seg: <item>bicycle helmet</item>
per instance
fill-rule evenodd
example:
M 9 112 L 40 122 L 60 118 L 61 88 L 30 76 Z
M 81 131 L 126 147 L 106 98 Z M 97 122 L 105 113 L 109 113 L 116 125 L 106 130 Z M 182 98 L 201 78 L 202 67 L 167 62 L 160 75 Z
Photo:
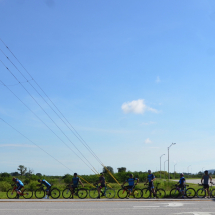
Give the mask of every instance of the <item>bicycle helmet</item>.
M 41 179 L 38 179 L 38 182 L 41 182 Z
M 101 172 L 100 175 L 103 175 L 105 173 Z
M 148 170 L 148 173 L 151 173 L 151 170 Z
M 206 173 L 209 171 L 207 170 L 203 171 Z
M 77 173 L 74 173 L 74 175 L 77 175 Z
M 13 176 L 12 181 L 15 181 L 17 179 L 14 177 Z
M 128 175 L 131 177 L 133 177 L 133 174 Z
M 182 174 L 181 172 L 180 176 L 184 176 L 183 172 Z

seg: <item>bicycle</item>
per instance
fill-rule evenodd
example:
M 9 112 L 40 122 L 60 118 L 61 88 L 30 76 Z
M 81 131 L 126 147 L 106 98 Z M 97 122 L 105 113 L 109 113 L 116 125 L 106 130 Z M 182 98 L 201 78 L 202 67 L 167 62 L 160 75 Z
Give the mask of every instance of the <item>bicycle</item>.
M 186 198 L 190 198 L 190 199 L 195 197 L 196 193 L 195 189 L 191 188 L 187 188 L 189 189 L 186 188 L 190 186 L 189 185 L 185 185 L 184 188 L 184 196 L 188 197 Z M 170 197 L 173 198 L 178 198 L 182 192 L 182 190 L 178 187 L 178 183 L 177 185 L 176 183 L 175 188 L 173 188 L 170 192 Z
M 71 187 L 69 183 L 63 191 L 62 194 L 63 198 L 67 199 L 70 198 L 74 198 L 74 195 L 78 196 L 81 199 L 83 199 L 87 197 L 88 193 L 87 189 L 82 188 L 78 188 L 79 185 L 77 185 L 77 188 L 73 188 L 73 192 L 71 191 Z
M 196 191 L 196 194 L 199 199 L 200 198 L 205 198 L 206 196 L 206 189 L 203 187 L 199 189 Z M 214 198 L 215 196 L 215 188 L 214 190 L 212 186 L 215 185 L 213 182 L 209 182 L 211 183 L 211 187 L 210 185 L 209 190 L 210 197 Z M 204 186 L 204 184 L 198 184 L 199 186 Z
M 124 186 L 121 187 L 123 188 L 119 190 L 117 194 L 120 199 L 123 199 L 129 196 L 129 191 L 128 187 Z M 135 188 L 135 184 L 132 189 L 132 191 L 131 196 L 132 194 L 134 198 L 138 199 L 142 197 L 142 190 L 138 188 Z
M 158 188 L 158 187 L 160 183 L 157 183 L 155 189 L 155 191 L 156 195 L 152 194 L 154 195 L 154 197 L 160 198 L 164 198 L 166 195 L 166 193 L 164 189 Z M 150 198 L 152 193 L 151 188 L 149 185 L 150 184 L 145 184 L 149 186 L 147 188 L 143 188 L 142 191 L 142 197 L 145 199 Z
M 19 195 L 19 196 L 18 195 L 16 191 L 15 190 L 17 189 L 17 185 L 15 184 L 11 186 L 15 186 L 14 187 L 9 189 L 7 192 L 7 197 L 10 199 L 19 198 L 20 195 L 20 197 L 25 197 L 23 198 L 28 199 L 32 198 L 33 194 L 33 191 L 29 190 L 30 189 L 25 189 L 22 191 L 21 192 Z
M 35 190 L 35 196 L 37 199 L 41 199 L 44 198 L 45 194 L 46 196 L 46 190 L 44 185 L 43 187 L 42 183 L 40 186 L 39 184 L 40 188 Z M 60 190 L 56 188 L 51 188 L 49 192 L 49 196 L 50 196 L 54 199 L 55 199 L 59 198 L 60 194 Z
M 115 197 L 115 190 L 111 188 L 107 188 L 107 186 L 106 186 L 109 183 L 106 183 L 105 188 L 104 186 L 104 190 L 101 189 L 100 196 L 101 197 L 105 196 L 106 198 L 111 199 Z M 99 189 L 98 183 L 94 183 L 94 184 L 96 187 L 97 188 L 93 188 L 89 190 L 89 194 L 90 198 L 95 199 L 99 196 L 98 187 Z

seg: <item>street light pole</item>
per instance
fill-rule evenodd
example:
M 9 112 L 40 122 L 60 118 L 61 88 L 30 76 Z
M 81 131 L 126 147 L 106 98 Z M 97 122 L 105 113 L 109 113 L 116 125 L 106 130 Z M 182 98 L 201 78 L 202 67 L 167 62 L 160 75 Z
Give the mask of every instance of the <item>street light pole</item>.
M 192 165 L 190 165 L 187 167 L 188 171 L 188 177 L 189 175 L 189 167 Z
M 175 164 L 174 167 L 174 180 L 175 178 L 175 166 L 178 164 Z
M 177 143 L 172 143 L 168 148 L 168 181 L 170 179 L 169 166 L 169 149 L 171 146 L 176 144 Z
M 203 172 L 204 166 L 202 169 L 202 174 Z
M 161 178 L 161 160 L 162 156 L 166 155 L 164 154 L 160 156 L 160 180 Z
M 167 159 L 164 163 L 164 173 L 165 171 L 165 164 L 168 160 Z M 165 177 L 165 172 L 164 175 Z

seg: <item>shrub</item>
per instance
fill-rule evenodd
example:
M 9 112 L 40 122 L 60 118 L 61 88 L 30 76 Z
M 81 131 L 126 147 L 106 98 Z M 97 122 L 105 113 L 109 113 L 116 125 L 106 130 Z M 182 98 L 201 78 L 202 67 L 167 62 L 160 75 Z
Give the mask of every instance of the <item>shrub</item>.
M 4 182 L 0 182 L 0 191 L 5 192 L 9 189 L 11 188 L 11 184 L 7 183 L 9 182 L 2 181 Z

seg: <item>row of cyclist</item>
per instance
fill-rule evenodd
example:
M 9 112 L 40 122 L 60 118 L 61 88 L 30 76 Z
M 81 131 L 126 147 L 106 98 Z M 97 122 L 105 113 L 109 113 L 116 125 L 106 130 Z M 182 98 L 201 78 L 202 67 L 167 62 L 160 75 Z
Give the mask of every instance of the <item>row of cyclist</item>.
M 162 198 L 167 197 L 166 193 L 164 189 L 158 188 L 159 184 L 158 182 L 156 187 L 154 186 L 155 176 L 151 172 L 151 170 L 148 170 L 148 176 L 145 184 L 149 187 L 141 189 L 134 187 L 139 183 L 139 179 L 133 177 L 133 174 L 130 174 L 129 178 L 121 185 L 122 189 L 118 190 L 117 194 L 119 198 L 123 199 L 125 198 L 129 199 L 129 197 L 140 198 Z M 99 180 L 94 184 L 96 187 L 89 190 L 82 188 L 79 188 L 79 183 L 84 188 L 84 185 L 76 173 L 74 173 L 74 176 L 71 182 L 62 192 L 62 196 L 67 199 L 68 198 L 74 198 L 75 195 L 83 199 L 88 196 L 88 191 L 90 197 L 100 199 L 100 197 L 104 196 L 108 198 L 114 198 L 116 193 L 114 189 L 111 188 L 105 180 L 104 174 L 100 173 Z M 187 183 L 182 172 L 180 175 L 180 180 L 170 192 L 169 197 L 176 198 L 180 196 L 183 198 L 193 198 L 196 196 L 200 198 L 206 198 L 215 197 L 215 189 L 212 188 L 213 183 L 212 178 L 208 173 L 207 169 L 201 180 L 202 187 L 196 191 L 192 188 L 187 188 L 190 186 L 185 184 Z M 59 189 L 55 188 L 52 188 L 52 185 L 44 179 L 43 180 L 39 179 L 38 183 L 39 188 L 35 192 L 35 197 L 39 199 L 43 198 L 48 200 L 50 196 L 53 198 L 59 198 L 61 193 Z M 13 178 L 13 180 L 16 184 L 13 189 L 9 189 L 7 193 L 8 198 L 19 198 L 21 195 L 25 198 L 30 198 L 34 195 L 32 191 L 24 188 L 24 184 L 18 178 Z M 211 189 L 209 189 L 209 179 L 211 184 Z M 124 186 L 127 182 L 128 186 Z M 46 187 L 44 190 L 44 186 Z

